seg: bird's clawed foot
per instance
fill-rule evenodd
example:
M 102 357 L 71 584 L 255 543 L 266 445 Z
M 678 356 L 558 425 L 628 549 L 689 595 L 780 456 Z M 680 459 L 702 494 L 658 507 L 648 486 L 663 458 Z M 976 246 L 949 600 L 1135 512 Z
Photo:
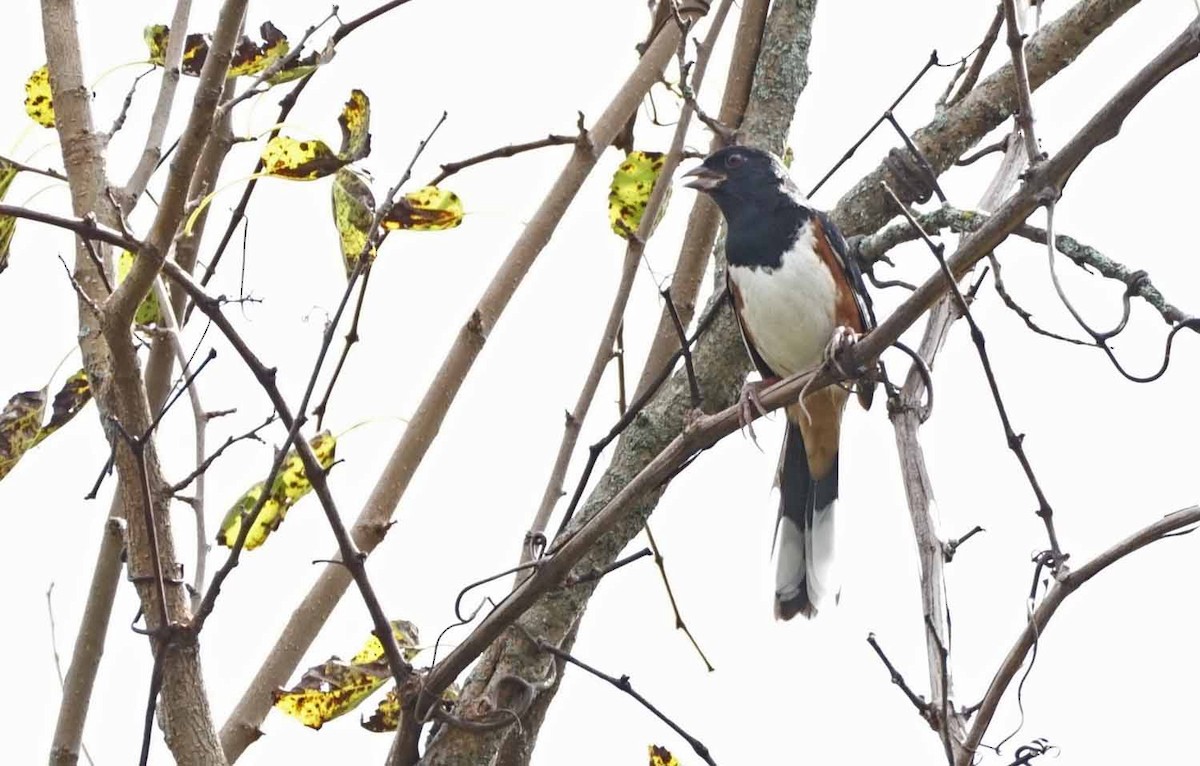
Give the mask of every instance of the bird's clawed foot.
M 861 369 L 847 370 L 842 364 L 839 358 L 848 350 L 857 343 L 860 337 L 858 333 L 846 326 L 839 325 L 833 332 L 824 352 L 824 362 L 845 379 L 853 380 L 861 376 L 865 371 Z
M 762 403 L 759 394 L 765 388 L 778 382 L 779 378 L 769 378 L 762 380 L 745 383 L 741 390 L 738 401 L 739 423 L 741 429 L 748 432 L 753 443 L 758 446 L 756 435 L 752 423 L 757 417 L 766 415 L 766 409 Z

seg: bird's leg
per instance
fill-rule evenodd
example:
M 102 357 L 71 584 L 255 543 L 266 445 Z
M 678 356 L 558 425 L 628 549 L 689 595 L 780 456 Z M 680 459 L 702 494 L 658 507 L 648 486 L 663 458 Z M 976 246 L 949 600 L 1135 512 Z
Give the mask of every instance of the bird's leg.
M 752 421 L 758 416 L 763 416 L 767 414 L 766 409 L 762 403 L 759 395 L 762 390 L 779 381 L 779 377 L 769 377 L 758 381 L 746 382 L 741 389 L 738 402 L 739 421 L 741 429 L 748 431 L 751 439 L 757 448 L 758 445 L 756 435 L 753 428 Z

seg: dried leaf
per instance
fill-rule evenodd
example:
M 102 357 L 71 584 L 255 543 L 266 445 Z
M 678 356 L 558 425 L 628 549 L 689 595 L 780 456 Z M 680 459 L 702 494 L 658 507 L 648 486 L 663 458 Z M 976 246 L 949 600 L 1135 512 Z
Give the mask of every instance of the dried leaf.
M 297 451 L 293 449 L 288 453 L 267 497 L 246 538 L 244 550 L 252 550 L 262 545 L 270 534 L 277 529 L 290 509 L 312 489 Z M 216 535 L 218 544 L 231 548 L 235 545 L 241 529 L 243 515 L 250 513 L 258 502 L 264 490 L 264 482 L 258 482 L 243 494 L 227 512 Z M 323 468 L 327 469 L 331 467 L 335 459 L 336 439 L 327 431 L 321 431 L 309 443 Z
M 348 163 L 335 155 L 331 148 L 320 139 L 300 140 L 281 135 L 273 138 L 269 141 L 262 154 L 265 171 L 273 176 L 294 180 L 314 180 L 332 174 Z
M 159 320 L 159 306 L 156 294 L 152 290 L 143 299 L 135 312 L 134 321 L 135 325 L 156 325 Z M 117 269 L 117 280 L 118 284 L 124 281 L 132 267 L 136 255 L 125 249 L 118 258 Z
M 369 155 L 371 137 L 369 131 L 370 109 L 369 99 L 362 90 L 354 89 L 339 116 L 338 121 L 342 131 L 342 144 L 338 156 L 347 163 L 356 161 Z
M 47 392 L 44 388 L 38 391 L 30 391 L 19 393 L 11 397 L 4 409 L 0 414 L 0 479 L 4 478 L 34 443 L 41 425 L 45 409 Z
M 38 432 L 30 447 L 35 446 L 72 420 L 77 413 L 92 399 L 92 391 L 85 370 L 81 369 L 68 378 L 53 399 L 51 419 Z
M 48 69 L 45 65 L 34 71 L 27 80 L 25 86 L 26 95 L 25 108 L 28 115 L 39 125 L 46 128 L 52 128 L 56 125 Z
M 340 245 L 347 276 L 353 271 L 367 243 L 374 217 L 375 200 L 367 183 L 351 170 L 343 168 L 336 173 L 332 187 L 332 205 L 334 221 L 339 233 Z M 368 254 L 369 259 L 374 259 L 376 251 L 373 246 Z
M 650 766 L 680 766 L 680 762 L 670 751 L 663 747 L 652 744 L 649 748 L 649 762 Z
M 360 721 L 360 725 L 369 731 L 378 733 L 393 732 L 398 728 L 402 712 L 399 696 L 394 686 L 378 704 L 375 711 L 369 718 Z M 442 704 L 448 712 L 461 694 L 456 683 L 443 690 L 442 697 Z
M 610 185 L 609 202 L 609 219 L 613 231 L 621 237 L 629 238 L 638 228 L 656 182 L 665 163 L 665 155 L 658 152 L 631 151 L 614 174 Z M 659 216 L 666 210 L 666 199 L 659 209 Z
M 287 37 L 268 20 L 260 25 L 259 33 L 262 39 L 262 43 L 256 43 L 244 35 L 235 47 L 227 77 L 255 75 L 266 69 L 278 58 L 287 54 L 290 48 Z
M 381 222 L 383 227 L 390 230 L 436 231 L 457 227 L 462 221 L 464 213 L 461 201 L 456 194 L 432 186 L 428 186 L 406 195 L 397 201 Z
M 391 677 L 391 672 L 383 655 L 382 645 L 373 634 L 364 647 L 348 664 L 334 657 L 321 665 L 306 670 L 298 684 L 288 691 L 278 690 L 274 692 L 275 707 L 314 729 L 320 729 L 323 724 L 353 709 Z M 417 628 L 409 621 L 397 620 L 391 622 L 394 634 L 404 650 L 406 658 L 411 659 L 416 653 Z M 399 700 L 395 699 L 393 717 L 399 719 Z
M 288 38 L 270 22 L 266 21 L 260 27 L 261 42 L 256 42 L 243 34 L 234 49 L 227 78 L 257 74 L 267 68 L 274 61 L 289 52 Z M 192 33 L 186 37 L 180 71 L 187 76 L 199 76 L 210 50 L 211 36 L 206 34 Z M 145 27 L 144 37 L 149 53 L 149 62 L 163 67 L 170 34 L 169 26 L 159 24 Z

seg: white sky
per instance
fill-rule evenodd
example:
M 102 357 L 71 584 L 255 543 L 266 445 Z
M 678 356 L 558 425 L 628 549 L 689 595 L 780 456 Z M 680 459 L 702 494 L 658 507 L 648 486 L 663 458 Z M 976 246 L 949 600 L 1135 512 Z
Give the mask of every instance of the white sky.
M 709 675 L 673 621 L 655 569 L 645 560 L 607 578 L 592 602 L 575 650 L 581 659 L 622 675 L 728 764 L 780 758 L 818 763 L 938 762 L 941 745 L 895 688 L 863 639 L 872 630 L 919 693 L 927 686 L 915 552 L 883 402 L 869 413 L 850 408 L 841 463 L 842 604 L 813 623 L 772 621 L 769 548 L 776 503 L 769 490 L 782 428 L 777 420 L 758 429 L 764 453 L 736 436 L 710 451 L 672 485 L 652 520 L 685 618 L 718 670 Z M 450 621 L 460 586 L 512 564 L 543 488 L 561 433 L 562 411 L 574 402 L 615 288 L 624 243 L 608 231 L 604 199 L 617 152 L 606 155 L 490 338 L 368 569 L 389 613 L 416 622 L 429 641 Z M 414 173 L 423 182 L 444 162 L 573 127 L 576 109 L 596 117 L 633 64 L 646 13 L 638 0 L 585 8 L 542 0 L 501 3 L 416 1 L 354 34 L 310 87 L 290 120 L 294 130 L 337 140 L 336 114 L 353 86 L 372 97 L 373 154 L 366 161 L 381 196 L 443 109 L 451 115 Z M 1197 339 L 1181 334 L 1170 374 L 1150 387 L 1123 382 L 1098 353 L 1030 335 L 987 286 L 976 306 L 1011 414 L 1054 508 L 1062 543 L 1078 563 L 1169 511 L 1196 501 Z M 1189 585 L 1200 573 L 1193 538 L 1162 542 L 1116 566 L 1067 601 L 1046 636 L 1024 694 L 1025 722 L 1013 745 L 1043 736 L 1061 748 L 1061 764 L 1173 761 L 1193 743 L 1198 611 Z M 374 271 L 362 331 L 328 415 L 335 433 L 368 420 L 340 444 L 332 485 L 343 515 L 352 519 L 456 332 L 567 155 L 552 149 L 465 172 L 446 184 L 463 197 L 470 216 L 455 232 L 390 237 Z M 947 570 L 954 623 L 953 665 L 960 703 L 975 703 L 1024 620 L 1032 553 L 1046 546 L 1031 494 L 1006 447 L 974 350 L 959 327 L 936 370 L 937 408 L 923 438 L 948 537 L 984 525 Z M 12 546 L 0 562 L 8 693 L 0 696 L 9 763 L 45 759 L 59 702 L 43 595 L 51 582 L 64 664 L 77 627 L 113 482 L 92 503 L 83 500 L 107 454 L 92 408 L 26 459 L 0 484 L 0 508 Z M 1137 108 L 1117 140 L 1093 154 L 1074 177 L 1059 208 L 1057 227 L 1134 268 L 1144 268 L 1176 306 L 1200 311 L 1200 269 L 1190 231 L 1200 159 L 1194 145 L 1200 68 L 1175 73 Z M 797 179 L 807 189 L 894 97 L 935 47 L 948 61 L 977 45 L 995 4 L 919 0 L 820 4 L 810 61 L 813 74 L 791 135 Z M 307 377 L 325 319 L 344 287 L 325 181 L 306 184 L 267 180 L 253 201 L 244 284 L 265 303 L 230 312 L 295 402 Z M 219 725 L 318 571 L 309 562 L 336 550 L 315 500 L 305 500 L 266 547 L 248 555 L 228 583 L 203 636 L 204 668 Z M 41 386 L 75 339 L 75 300 L 56 255 L 71 256 L 70 237 L 22 221 L 0 286 L 0 397 Z M 1039 137 L 1052 152 L 1193 17 L 1192 2 L 1144 2 L 1099 39 L 1072 68 L 1034 95 Z M 647 710 L 595 679 L 571 670 L 544 728 L 533 763 L 641 764 L 648 743 L 665 744 L 689 765 L 700 760 Z M 126 629 L 137 608 L 132 588 L 121 586 L 85 739 L 101 766 L 135 761 L 151 662 L 145 640 Z M 22 81 L 44 61 L 36 3 L 8 7 L 9 44 L 0 48 L 0 147 L 36 165 L 60 165 L 51 132 L 25 129 Z M 273 711 L 242 763 L 382 762 L 391 738 L 360 730 L 353 713 L 315 733 Z M 87 79 L 143 55 L 142 25 L 168 21 L 172 2 L 84 7 Z M 657 284 L 667 279 L 692 192 L 678 189 L 635 287 L 625 332 L 634 379 L 659 313 Z M 209 430 L 212 445 L 255 424 L 270 408 L 229 348 L 212 332 L 220 357 L 199 381 L 207 408 L 240 408 Z M 1075 334 L 1049 286 L 1043 249 L 1017 242 L 1001 248 L 1009 288 L 1048 326 Z M 209 526 L 270 464 L 270 448 L 241 445 L 209 473 Z M 303 666 L 355 651 L 371 627 L 360 601 L 350 592 L 318 638 Z M 1157 367 L 1166 326 L 1140 302 L 1116 352 L 1137 372 Z M 1096 325 L 1118 318 L 1120 286 L 1083 275 L 1063 260 L 1068 289 Z M 158 77 L 143 81 L 127 126 L 111 146 L 112 175 L 123 182 L 133 163 Z M 250 24 L 270 19 L 294 39 L 329 10 L 327 3 L 251 4 Z M 171 477 L 189 470 L 191 421 L 183 402 L 166 421 L 160 442 Z M 881 133 L 814 199 L 827 208 L 894 143 Z M 909 131 L 928 121 L 947 71 L 927 77 L 897 114 Z M 995 165 L 989 160 L 942 179 L 953 203 L 973 206 Z M 108 124 L 138 67 L 111 73 L 97 88 L 97 122 Z M 579 444 L 594 442 L 616 417 L 614 379 L 604 382 Z M 235 129 L 248 135 L 270 127 L 276 97 L 239 108 Z M 907 279 L 921 280 L 934 269 L 927 251 L 913 246 L 895 254 Z M 1021 720 L 1010 692 L 986 741 L 994 744 Z M 231 155 L 223 181 L 247 174 L 259 148 L 243 144 Z M 175 529 L 179 553 L 191 570 L 191 512 L 181 506 Z M 227 254 L 216 289 L 237 295 L 241 252 Z M 30 204 L 66 213 L 66 188 L 57 184 Z M 641 122 L 638 147 L 663 150 L 670 134 Z M 727 40 L 701 98 L 715 112 Z M 22 203 L 46 180 L 20 177 L 5 201 Z M 217 3 L 199 3 L 191 27 L 210 30 Z M 235 186 L 212 203 L 219 221 L 238 199 Z M 341 4 L 346 19 L 372 6 L 357 0 Z M 170 761 L 160 741 L 152 762 Z M 1008 56 L 999 45 L 988 69 Z

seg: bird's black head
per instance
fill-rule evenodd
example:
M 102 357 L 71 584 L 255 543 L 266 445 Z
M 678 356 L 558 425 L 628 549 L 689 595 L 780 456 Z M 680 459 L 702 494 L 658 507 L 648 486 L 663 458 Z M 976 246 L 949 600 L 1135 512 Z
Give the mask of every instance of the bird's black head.
M 729 221 L 745 215 L 761 215 L 769 213 L 782 206 L 803 206 L 803 199 L 791 181 L 782 163 L 770 153 L 750 147 L 736 145 L 721 149 L 708 156 L 701 165 L 685 174 L 686 186 L 709 194 Z

